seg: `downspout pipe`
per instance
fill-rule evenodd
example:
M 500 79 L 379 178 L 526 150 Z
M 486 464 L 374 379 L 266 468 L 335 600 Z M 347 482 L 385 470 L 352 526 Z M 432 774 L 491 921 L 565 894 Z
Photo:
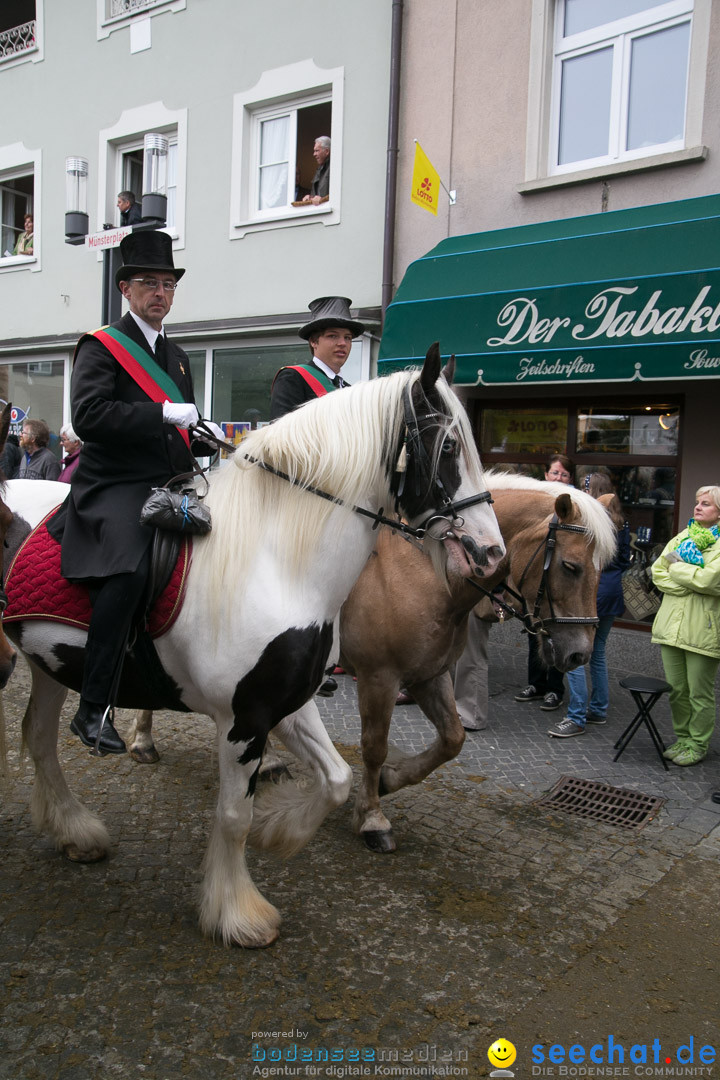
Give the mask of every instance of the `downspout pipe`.
M 382 318 L 384 319 L 386 309 L 393 297 L 394 249 L 395 237 L 397 181 L 399 146 L 399 114 L 401 71 L 401 56 L 403 13 L 404 0 L 392 0 L 391 58 L 386 183 L 384 237 L 382 284 Z

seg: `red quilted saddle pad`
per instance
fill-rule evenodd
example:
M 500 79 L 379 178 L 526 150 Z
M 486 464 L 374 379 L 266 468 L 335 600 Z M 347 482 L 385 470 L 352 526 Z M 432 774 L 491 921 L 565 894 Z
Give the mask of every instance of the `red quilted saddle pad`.
M 50 513 L 29 535 L 19 549 L 9 568 L 5 583 L 9 602 L 3 617 L 5 623 L 29 619 L 52 620 L 86 629 L 89 625 L 91 610 L 88 592 L 83 585 L 70 582 L 60 574 L 61 545 L 48 534 L 46 526 Z M 154 639 L 168 632 L 176 620 L 183 601 L 192 551 L 191 539 L 183 538 L 179 556 L 167 587 L 158 599 L 150 614 L 149 631 Z

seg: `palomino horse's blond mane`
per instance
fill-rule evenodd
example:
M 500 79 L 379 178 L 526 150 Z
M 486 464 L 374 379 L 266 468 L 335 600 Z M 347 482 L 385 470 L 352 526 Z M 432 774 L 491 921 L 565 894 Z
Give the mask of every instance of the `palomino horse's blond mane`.
M 579 514 L 579 523 L 586 528 L 588 543 L 595 542 L 593 561 L 596 568 L 601 568 L 613 559 L 616 551 L 617 538 L 614 526 L 605 508 L 596 500 L 587 494 L 575 488 L 561 483 L 540 481 L 516 474 L 490 470 L 485 473 L 486 483 L 490 489 L 528 491 L 556 497 L 561 494 L 569 494 Z

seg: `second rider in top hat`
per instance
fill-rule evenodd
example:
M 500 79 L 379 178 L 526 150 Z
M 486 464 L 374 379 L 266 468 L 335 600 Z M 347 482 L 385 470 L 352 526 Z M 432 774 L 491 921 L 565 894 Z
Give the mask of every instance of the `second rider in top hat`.
M 353 339 L 364 333 L 365 325 L 351 318 L 350 309 L 351 301 L 345 297 L 321 297 L 311 302 L 309 306 L 313 318 L 298 331 L 299 336 L 308 342 L 311 356 L 310 363 L 285 367 L 277 373 L 272 387 L 270 417 L 274 420 L 302 404 L 326 393 L 350 384 L 343 381 L 340 372 L 349 356 Z
M 124 742 L 104 713 L 111 700 L 114 678 L 124 655 L 128 634 L 146 589 L 153 529 L 140 524 L 140 511 L 151 488 L 164 485 L 175 476 L 194 468 L 186 431 L 199 422 L 187 354 L 165 337 L 163 322 L 173 303 L 176 287 L 185 270 L 173 266 L 171 237 L 160 231 L 141 231 L 125 237 L 119 246 L 123 264 L 116 273 L 116 284 L 129 304 L 129 312 L 110 327 L 82 337 L 76 349 L 71 384 L 72 425 L 84 444 L 68 499 L 47 528 L 62 544 L 62 573 L 66 578 L 87 583 L 93 605 L 84 663 L 80 705 L 70 727 L 86 745 L 93 746 L 101 730 L 100 751 L 114 753 L 125 752 Z M 193 443 L 193 450 L 201 455 L 213 452 L 207 445 Z M 160 400 L 153 396 L 159 379 Z

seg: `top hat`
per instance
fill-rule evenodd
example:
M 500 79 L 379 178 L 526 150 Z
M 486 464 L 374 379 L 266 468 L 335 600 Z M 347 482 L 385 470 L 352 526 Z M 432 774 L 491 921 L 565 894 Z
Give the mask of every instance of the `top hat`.
M 313 319 L 298 331 L 299 336 L 307 341 L 310 337 L 331 327 L 342 327 L 350 330 L 354 339 L 366 331 L 364 325 L 352 319 L 350 313 L 351 299 L 344 297 L 321 297 L 312 301 L 309 306 Z
M 118 268 L 115 275 L 115 282 L 118 289 L 121 281 L 129 279 L 139 272 L 153 271 L 158 272 L 170 272 L 174 274 L 177 282 L 184 274 L 185 270 L 173 266 L 172 242 L 171 237 L 165 232 L 154 230 L 142 230 L 126 235 L 120 243 L 120 252 L 123 265 Z

